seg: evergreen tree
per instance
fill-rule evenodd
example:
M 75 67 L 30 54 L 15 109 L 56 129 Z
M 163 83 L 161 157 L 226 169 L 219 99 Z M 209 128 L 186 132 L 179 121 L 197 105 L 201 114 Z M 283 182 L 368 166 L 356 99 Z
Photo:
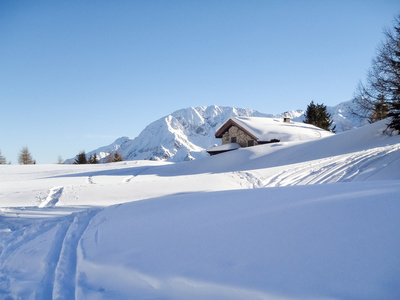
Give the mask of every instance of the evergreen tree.
M 316 122 L 317 118 L 316 111 L 316 106 L 312 100 L 311 102 L 307 107 L 305 114 L 305 118 L 304 123 L 311 124 L 315 125 L 317 121 Z
M 394 130 L 400 130 L 400 14 L 395 18 L 393 30 L 388 29 L 384 31 L 385 39 L 378 49 L 378 55 L 373 59 L 371 68 L 367 76 L 367 81 L 365 86 L 360 82 L 358 91 L 354 100 L 358 106 L 358 111 L 363 116 L 368 115 L 370 120 L 374 121 L 377 117 L 374 111 L 383 111 L 387 109 L 387 117 L 392 117 L 388 126 Z M 382 107 L 382 100 L 387 107 Z M 386 114 L 378 115 L 379 118 Z
M 6 159 L 3 155 L 2 157 L 1 151 L 0 149 L 0 164 L 6 164 Z
M 89 161 L 90 164 L 98 164 L 99 162 L 99 161 L 95 152 L 94 154 L 90 156 Z
M 20 154 L 18 160 L 19 164 L 35 164 L 36 162 L 32 157 L 28 149 L 28 147 L 23 147 L 20 152 Z
M 305 118 L 304 123 L 307 123 L 329 131 L 330 129 L 333 133 L 335 130 L 336 126 L 334 126 L 331 130 L 330 128 L 333 122 L 331 119 L 331 114 L 327 113 L 326 106 L 322 104 L 315 104 L 312 100 L 311 102 L 307 107 L 307 109 L 305 113 Z
M 87 160 L 85 151 L 83 151 L 81 152 L 77 155 L 77 157 L 75 161 L 74 164 L 86 164 L 88 163 Z

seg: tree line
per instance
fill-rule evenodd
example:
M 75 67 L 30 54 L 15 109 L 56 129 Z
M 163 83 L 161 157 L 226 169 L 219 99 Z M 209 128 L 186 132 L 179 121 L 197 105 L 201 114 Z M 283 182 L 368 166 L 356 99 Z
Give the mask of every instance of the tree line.
M 99 159 L 96 153 L 92 154 L 88 159 L 85 151 L 81 151 L 76 157 L 74 164 L 97 164 L 99 163 Z M 123 157 L 122 156 L 118 151 L 113 151 L 115 152 L 111 152 L 106 158 L 107 163 L 123 161 Z
M 23 165 L 32 164 L 36 164 L 36 160 L 32 158 L 32 156 L 30 152 L 29 151 L 28 146 L 27 148 L 26 146 L 22 148 L 19 154 L 18 159 L 19 164 L 25 164 Z M 1 150 L 0 151 L 0 164 L 7 164 L 6 158 L 2 155 Z M 11 162 L 8 162 L 8 164 L 11 164 Z
M 76 157 L 74 164 L 99 164 L 99 158 L 96 153 L 92 154 L 88 159 L 85 151 L 81 151 Z M 19 164 L 27 165 L 32 164 L 36 164 L 36 160 L 32 156 L 28 148 L 29 147 L 24 146 L 21 150 L 19 154 L 18 159 Z M 122 156 L 118 151 L 114 151 L 109 154 L 106 158 L 106 163 L 117 162 L 124 160 Z M 0 149 L 0 164 L 11 164 L 11 162 L 7 162 L 6 158 L 2 154 Z M 58 158 L 58 164 L 62 164 L 63 161 L 60 155 Z

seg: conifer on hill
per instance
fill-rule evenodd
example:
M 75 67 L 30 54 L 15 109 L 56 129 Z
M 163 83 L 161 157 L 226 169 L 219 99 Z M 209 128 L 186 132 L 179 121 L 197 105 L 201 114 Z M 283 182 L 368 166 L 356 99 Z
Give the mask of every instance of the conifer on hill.
M 78 154 L 76 159 L 75 160 L 74 164 L 86 164 L 88 163 L 87 160 L 85 151 L 83 151 Z
M 94 154 L 90 156 L 89 160 L 89 164 L 98 164 L 99 162 L 99 161 L 95 152 Z
M 307 109 L 305 113 L 305 118 L 304 123 L 312 124 L 313 125 L 326 130 L 334 132 L 336 127 L 335 125 L 331 130 L 330 128 L 333 122 L 331 119 L 331 114 L 327 113 L 326 106 L 322 104 L 314 104 L 314 101 L 310 101 L 312 102 L 307 106 Z

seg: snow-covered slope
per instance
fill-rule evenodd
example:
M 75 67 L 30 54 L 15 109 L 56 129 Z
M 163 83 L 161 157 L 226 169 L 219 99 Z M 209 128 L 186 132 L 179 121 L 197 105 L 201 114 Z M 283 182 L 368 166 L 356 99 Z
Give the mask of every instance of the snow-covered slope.
M 338 133 L 350 130 L 364 126 L 368 124 L 368 121 L 357 116 L 352 113 L 353 111 L 357 111 L 356 104 L 353 99 L 349 101 L 343 102 L 335 106 L 331 107 L 327 107 L 327 112 L 331 114 L 331 119 L 334 121 L 332 126 L 336 125 L 336 132 Z
M 216 129 L 222 125 L 225 121 L 234 116 L 247 116 L 272 117 L 272 115 L 263 114 L 253 110 L 247 109 L 228 107 L 220 107 L 214 106 L 183 109 L 175 112 L 150 124 L 134 139 L 121 145 L 120 152 L 125 160 L 163 160 L 176 162 L 196 159 L 207 156 L 205 150 L 212 145 L 221 142 L 214 137 Z
M 286 114 L 294 121 L 299 122 L 303 122 L 304 118 L 304 110 L 294 110 L 279 114 L 265 114 L 254 110 L 241 108 L 225 107 L 213 105 L 214 106 L 190 108 L 179 110 L 154 122 L 149 125 L 134 139 L 123 137 L 118 139 L 110 145 L 106 146 L 87 152 L 88 159 L 92 154 L 97 154 L 101 162 L 105 162 L 108 155 L 112 152 L 119 151 L 125 160 L 161 160 L 173 162 L 177 162 L 197 159 L 208 156 L 205 150 L 214 145 L 218 145 L 222 142 L 214 137 L 214 135 L 217 129 L 230 118 L 235 117 L 257 117 L 282 118 Z M 340 104 L 334 107 L 328 107 L 328 112 L 332 114 L 333 125 L 336 125 L 338 133 L 344 131 L 360 127 L 365 124 L 358 118 L 350 113 L 350 107 L 354 105 L 351 101 L 347 101 Z M 76 158 L 66 159 L 65 163 L 73 163 Z
M 285 142 L 252 147 L 198 160 L 173 164 L 151 161 L 131 161 L 111 164 L 89 165 L 0 165 L 0 299 L 280 299 L 399 299 L 400 295 L 397 282 L 400 277 L 400 171 L 400 137 L 384 134 L 385 120 L 377 123 L 322 139 L 306 142 Z

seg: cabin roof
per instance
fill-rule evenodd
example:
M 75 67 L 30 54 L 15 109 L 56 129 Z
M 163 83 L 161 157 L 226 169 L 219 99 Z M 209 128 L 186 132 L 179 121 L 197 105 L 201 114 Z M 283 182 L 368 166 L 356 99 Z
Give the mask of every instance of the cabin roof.
M 291 141 L 308 140 L 334 135 L 331 132 L 324 130 L 313 125 L 304 123 L 291 121 L 290 123 L 285 122 L 281 119 L 268 118 L 262 117 L 233 117 L 226 122 L 216 131 L 215 138 L 222 138 L 222 136 L 231 126 L 235 125 L 247 133 L 253 138 L 259 142 L 267 142 L 276 139 L 282 141 L 280 142 Z

